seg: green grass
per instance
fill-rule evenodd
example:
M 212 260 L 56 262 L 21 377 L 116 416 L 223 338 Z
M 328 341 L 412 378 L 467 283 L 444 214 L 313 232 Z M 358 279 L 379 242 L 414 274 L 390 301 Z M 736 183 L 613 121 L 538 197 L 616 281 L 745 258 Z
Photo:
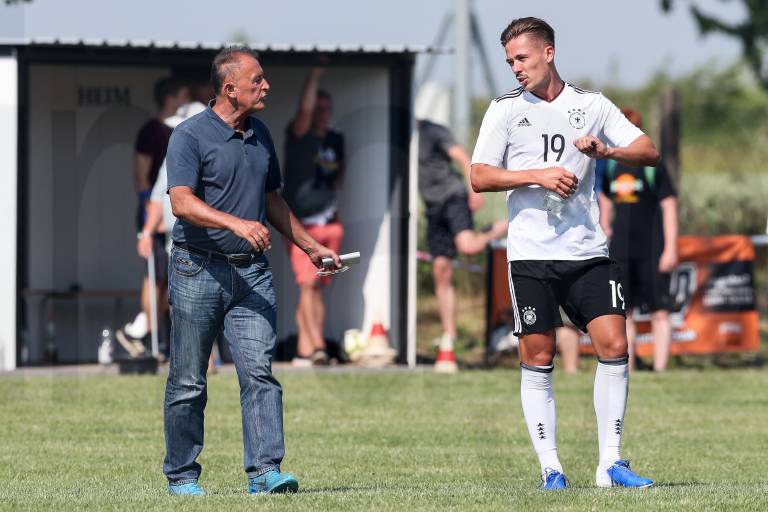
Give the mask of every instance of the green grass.
M 643 491 L 593 488 L 596 447 L 590 374 L 556 375 L 560 452 L 574 489 L 546 495 L 536 490 L 538 468 L 525 431 L 519 404 L 519 375 L 516 371 L 464 372 L 455 376 L 401 372 L 351 374 L 320 372 L 279 374 L 284 386 L 287 455 L 283 468 L 299 476 L 303 492 L 291 496 L 253 497 L 245 495 L 237 382 L 231 373 L 211 377 L 202 479 L 211 496 L 203 499 L 173 499 L 166 496 L 163 474 L 162 399 L 164 380 L 160 377 L 121 378 L 109 376 L 0 378 L 0 509 L 251 510 L 408 510 L 489 510 L 512 509 L 539 510 L 768 510 L 765 451 L 768 441 L 765 425 L 768 421 L 768 372 L 755 370 L 707 371 L 675 371 L 663 376 L 638 374 L 632 378 L 624 453 L 639 471 L 656 479 L 659 486 Z

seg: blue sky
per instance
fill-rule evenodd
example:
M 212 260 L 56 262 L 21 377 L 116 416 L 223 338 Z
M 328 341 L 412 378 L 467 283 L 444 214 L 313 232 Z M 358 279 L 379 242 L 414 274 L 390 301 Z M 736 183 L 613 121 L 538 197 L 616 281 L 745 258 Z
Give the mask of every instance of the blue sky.
M 431 44 L 443 17 L 454 5 L 454 0 L 389 0 L 385 2 L 357 0 L 286 0 L 275 2 L 256 0 L 226 4 L 197 0 L 35 0 L 30 4 L 19 7 L 0 7 L 0 37 L 103 37 L 172 40 L 225 41 L 237 32 L 248 34 L 252 39 L 267 43 L 386 43 Z M 741 54 L 738 43 L 722 36 L 700 37 L 687 10 L 692 3 L 729 20 L 739 20 L 744 12 L 740 2 L 712 0 L 678 0 L 672 15 L 662 14 L 657 0 L 592 0 L 568 1 L 540 0 L 535 4 L 502 0 L 475 0 L 474 3 L 499 90 L 507 90 L 517 85 L 506 66 L 498 38 L 501 31 L 512 18 L 531 15 L 542 17 L 552 24 L 557 33 L 557 63 L 563 77 L 576 83 L 586 78 L 598 85 L 609 83 L 640 85 L 660 68 L 676 75 L 698 66 L 723 66 Z M 436 71 L 436 79 L 449 81 L 451 73 L 451 58 L 442 56 Z M 477 92 L 483 90 L 478 67 Z

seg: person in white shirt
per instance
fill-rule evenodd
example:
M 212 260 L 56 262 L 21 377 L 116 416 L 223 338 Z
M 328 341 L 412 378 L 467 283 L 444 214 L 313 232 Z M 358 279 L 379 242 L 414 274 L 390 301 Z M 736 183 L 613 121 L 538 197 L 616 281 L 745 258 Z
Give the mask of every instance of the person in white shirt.
M 608 257 L 607 239 L 599 224 L 599 211 L 593 187 L 595 159 L 612 159 L 631 166 L 656 165 L 659 154 L 650 138 L 629 122 L 604 95 L 582 89 L 562 80 L 554 64 L 555 50 L 554 31 L 545 21 L 533 17 L 513 20 L 500 37 L 507 61 L 521 87 L 492 101 L 484 117 L 472 159 L 471 180 L 475 192 L 506 191 L 509 217 L 507 249 L 510 289 L 515 321 L 515 334 L 520 337 L 521 393 L 524 416 L 541 467 L 542 489 L 553 490 L 569 486 L 557 454 L 552 375 L 556 328 L 562 326 L 559 305 L 577 327 L 589 333 L 598 358 L 594 389 L 594 404 L 597 418 L 599 453 L 596 481 L 597 486 L 649 487 L 653 481 L 636 475 L 619 455 L 628 388 L 627 349 L 624 302 L 619 266 Z

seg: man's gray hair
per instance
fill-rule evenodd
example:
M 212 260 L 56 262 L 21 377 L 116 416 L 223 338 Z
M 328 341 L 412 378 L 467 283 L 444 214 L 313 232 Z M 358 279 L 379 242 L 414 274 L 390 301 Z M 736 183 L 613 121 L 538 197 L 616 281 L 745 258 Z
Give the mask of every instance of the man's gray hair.
M 237 68 L 240 64 L 239 60 L 242 55 L 248 55 L 259 61 L 259 56 L 257 52 L 245 46 L 230 46 L 219 51 L 213 59 L 211 70 L 211 81 L 215 95 L 220 95 L 222 87 L 228 75 Z

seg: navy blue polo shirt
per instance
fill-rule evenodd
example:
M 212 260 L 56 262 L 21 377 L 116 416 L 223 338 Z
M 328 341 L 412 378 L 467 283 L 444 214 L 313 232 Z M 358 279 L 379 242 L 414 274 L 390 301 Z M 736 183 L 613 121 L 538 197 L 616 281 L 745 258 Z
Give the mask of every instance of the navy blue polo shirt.
M 179 124 L 175 129 L 170 139 L 167 154 L 168 189 L 178 186 L 187 186 L 193 189 L 195 195 L 212 208 L 241 218 L 265 223 L 265 194 L 280 188 L 282 183 L 278 159 L 269 130 L 263 122 L 252 116 L 246 118 L 244 135 L 239 134 L 223 121 L 212 109 L 213 100 L 206 110 Z M 227 254 L 254 252 L 250 244 L 230 231 L 196 226 L 183 219 L 178 219 L 172 233 L 172 241 Z

